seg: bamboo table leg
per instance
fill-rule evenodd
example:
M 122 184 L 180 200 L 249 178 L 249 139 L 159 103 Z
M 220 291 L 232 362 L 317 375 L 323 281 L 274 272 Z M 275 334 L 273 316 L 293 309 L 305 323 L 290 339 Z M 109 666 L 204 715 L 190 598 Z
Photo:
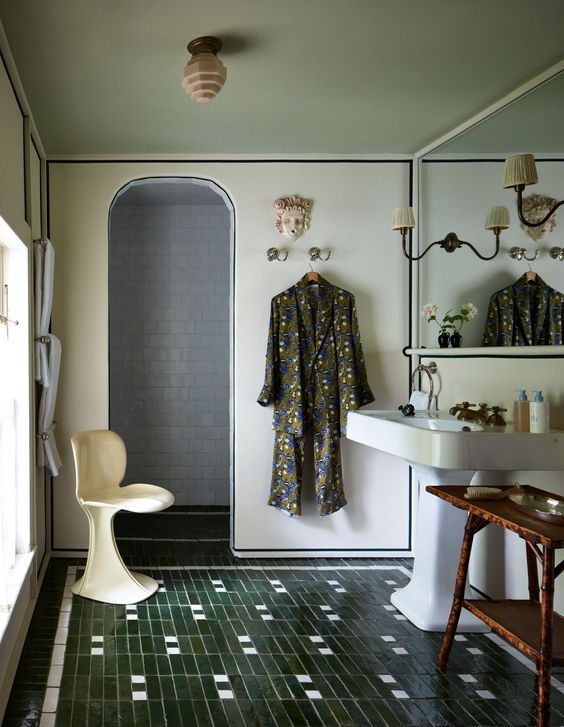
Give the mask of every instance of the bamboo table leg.
M 452 606 L 449 618 L 437 660 L 437 666 L 439 670 L 444 671 L 446 667 L 454 639 L 459 619 L 463 601 L 469 562 L 474 535 L 480 530 L 488 525 L 489 523 L 477 515 L 469 513 L 465 528 L 465 534 L 462 542 L 460 558 L 457 573 Z
M 526 550 L 527 567 L 528 577 L 528 584 L 529 598 L 531 602 L 539 603 L 539 584 L 537 566 L 537 557 L 533 545 L 525 540 Z
M 537 712 L 538 720 L 538 727 L 549 727 L 550 721 L 550 701 L 552 649 L 553 603 L 554 594 L 555 562 L 554 549 L 544 545 L 542 563 L 542 582 L 541 589 L 542 593 L 541 608 L 540 645 Z

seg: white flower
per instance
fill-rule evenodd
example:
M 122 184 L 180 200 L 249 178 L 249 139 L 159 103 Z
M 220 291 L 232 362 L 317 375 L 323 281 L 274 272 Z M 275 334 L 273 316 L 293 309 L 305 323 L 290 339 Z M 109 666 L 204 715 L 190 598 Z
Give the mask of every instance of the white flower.
M 467 310 L 467 315 L 469 319 L 475 318 L 477 316 L 478 312 L 478 307 L 474 304 L 472 302 L 468 302 L 463 306 L 462 307 Z
M 431 303 L 426 303 L 422 309 L 421 316 L 429 319 L 436 316 L 437 312 L 438 312 L 438 308 L 437 304 Z

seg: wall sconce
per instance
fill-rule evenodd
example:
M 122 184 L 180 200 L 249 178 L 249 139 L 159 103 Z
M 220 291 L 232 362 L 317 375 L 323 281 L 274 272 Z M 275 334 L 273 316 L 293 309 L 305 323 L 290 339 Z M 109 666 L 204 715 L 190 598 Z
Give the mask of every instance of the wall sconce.
M 550 256 L 552 259 L 560 261 L 564 261 L 564 248 L 558 247 L 552 247 L 550 250 Z
M 517 209 L 519 218 L 522 223 L 529 227 L 539 227 L 544 224 L 564 202 L 564 200 L 556 203 L 541 220 L 535 222 L 527 220 L 524 216 L 523 211 L 523 201 L 522 194 L 525 187 L 526 186 L 538 183 L 538 175 L 533 154 L 523 154 L 507 158 L 504 167 L 504 188 L 508 188 L 513 187 L 517 193 Z
M 415 217 L 412 207 L 402 207 L 394 209 L 393 216 L 392 229 L 400 231 L 402 238 L 402 248 L 404 256 L 412 261 L 419 261 L 433 246 L 438 245 L 447 252 L 451 253 L 464 245 L 469 246 L 478 257 L 483 260 L 491 260 L 498 254 L 500 246 L 499 236 L 501 231 L 510 227 L 508 207 L 493 207 L 488 214 L 485 225 L 485 229 L 492 230 L 495 236 L 495 252 L 490 256 L 484 256 L 470 243 L 459 239 L 455 232 L 449 232 L 444 239 L 432 243 L 418 256 L 410 255 L 407 250 L 406 241 L 407 233 L 415 227 Z
M 182 86 L 187 94 L 198 103 L 206 103 L 212 100 L 222 88 L 227 76 L 226 68 L 217 55 L 222 46 L 222 40 L 212 36 L 202 36 L 189 42 L 187 48 L 192 57 L 185 66 Z

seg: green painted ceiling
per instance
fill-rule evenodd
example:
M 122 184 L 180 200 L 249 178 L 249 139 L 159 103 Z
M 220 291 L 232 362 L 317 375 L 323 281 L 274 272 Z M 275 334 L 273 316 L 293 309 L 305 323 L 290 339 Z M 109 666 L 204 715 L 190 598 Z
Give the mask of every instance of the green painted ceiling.
M 160 0 L 0 0 L 0 15 L 46 150 L 50 154 L 307 154 L 413 153 L 564 56 L 564 2 L 560 0 L 291 0 Z M 217 35 L 225 41 L 221 58 L 229 70 L 225 87 L 214 101 L 201 107 L 185 96 L 180 86 L 188 41 L 200 35 Z

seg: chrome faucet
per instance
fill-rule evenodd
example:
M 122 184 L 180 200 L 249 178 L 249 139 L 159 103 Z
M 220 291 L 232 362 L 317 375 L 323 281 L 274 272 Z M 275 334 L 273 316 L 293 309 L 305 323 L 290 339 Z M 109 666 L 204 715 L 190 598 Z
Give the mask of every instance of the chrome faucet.
M 428 365 L 419 364 L 413 371 L 411 377 L 411 386 L 412 392 L 415 391 L 415 376 L 419 373 L 424 372 L 427 376 L 429 380 L 429 387 L 428 404 L 427 408 L 431 409 L 434 393 L 434 384 L 432 375 L 437 373 L 437 364 L 432 360 Z M 438 409 L 438 400 L 436 403 Z

